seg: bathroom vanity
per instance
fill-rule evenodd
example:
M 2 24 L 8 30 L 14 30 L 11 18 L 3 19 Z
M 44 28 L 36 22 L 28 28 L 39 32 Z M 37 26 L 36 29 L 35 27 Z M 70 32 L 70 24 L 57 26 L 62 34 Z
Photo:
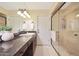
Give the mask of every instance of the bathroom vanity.
M 25 34 L 22 34 L 10 41 L 4 42 L 0 42 L 0 56 L 33 56 L 34 51 L 36 46 L 36 33 L 29 33 Z

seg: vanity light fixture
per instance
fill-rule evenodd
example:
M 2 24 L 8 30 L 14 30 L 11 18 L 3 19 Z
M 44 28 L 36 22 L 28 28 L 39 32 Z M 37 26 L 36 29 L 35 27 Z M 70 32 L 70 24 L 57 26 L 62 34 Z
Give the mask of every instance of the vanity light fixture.
M 24 18 L 26 18 L 26 15 L 29 19 L 30 18 L 32 17 L 27 13 L 26 9 L 19 9 L 17 13 L 19 15 L 23 17 Z
M 25 10 L 24 13 L 28 18 L 32 18 L 31 17 Z
M 24 18 L 26 18 L 24 14 L 21 13 L 21 11 L 19 11 L 16 13 Z

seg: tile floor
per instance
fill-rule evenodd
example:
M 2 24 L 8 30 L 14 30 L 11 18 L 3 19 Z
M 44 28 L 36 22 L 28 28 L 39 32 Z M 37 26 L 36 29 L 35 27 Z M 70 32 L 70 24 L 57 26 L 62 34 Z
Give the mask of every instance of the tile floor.
M 34 56 L 58 56 L 56 52 L 55 51 L 52 46 L 37 46 L 35 51 Z

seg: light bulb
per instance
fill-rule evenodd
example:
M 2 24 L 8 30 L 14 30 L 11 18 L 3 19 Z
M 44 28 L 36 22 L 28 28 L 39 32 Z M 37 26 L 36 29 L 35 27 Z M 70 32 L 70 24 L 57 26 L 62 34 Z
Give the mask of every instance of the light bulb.
M 26 18 L 24 14 L 20 11 L 19 11 L 16 13 L 24 18 Z
M 21 15 L 21 11 L 18 11 L 17 14 L 20 15 Z
M 24 14 L 29 18 L 31 18 L 29 14 L 25 11 L 24 10 Z
M 23 18 L 26 18 L 24 14 L 22 12 L 21 15 Z

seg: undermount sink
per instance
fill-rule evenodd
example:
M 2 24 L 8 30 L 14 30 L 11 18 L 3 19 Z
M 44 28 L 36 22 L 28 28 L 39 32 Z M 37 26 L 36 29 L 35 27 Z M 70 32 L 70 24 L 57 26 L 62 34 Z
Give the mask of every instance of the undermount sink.
M 35 33 L 28 33 L 25 35 L 35 35 Z
M 21 34 L 20 36 L 30 37 L 36 34 L 34 33 L 28 33 L 26 34 Z

